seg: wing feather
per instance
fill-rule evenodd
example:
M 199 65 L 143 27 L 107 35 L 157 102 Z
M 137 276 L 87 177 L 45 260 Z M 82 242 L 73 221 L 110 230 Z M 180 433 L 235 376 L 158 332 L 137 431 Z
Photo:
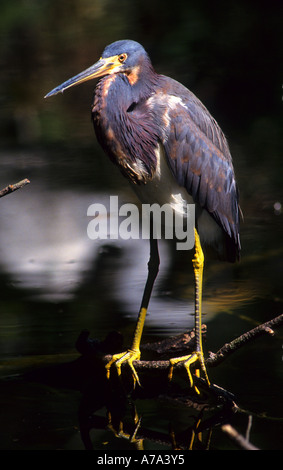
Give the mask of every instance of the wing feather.
M 168 124 L 164 134 L 163 142 L 168 163 L 176 179 L 181 186 L 185 187 L 194 200 L 201 208 L 206 210 L 220 226 L 230 239 L 229 243 L 234 246 L 235 257 L 237 258 L 240 250 L 239 233 L 239 216 L 238 191 L 231 156 L 226 138 L 215 120 L 201 102 L 188 90 L 173 79 L 168 87 L 168 77 L 166 95 L 171 94 L 171 101 L 166 111 Z

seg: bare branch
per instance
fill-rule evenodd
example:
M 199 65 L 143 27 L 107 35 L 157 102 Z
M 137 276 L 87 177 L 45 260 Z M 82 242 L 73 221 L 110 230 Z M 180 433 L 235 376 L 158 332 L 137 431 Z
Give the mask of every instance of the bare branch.
M 255 339 L 261 335 L 267 333 L 273 335 L 274 333 L 273 328 L 283 323 L 283 313 L 273 319 L 245 333 L 229 343 L 226 344 L 215 353 L 210 352 L 209 358 L 207 358 L 205 362 L 208 367 L 213 367 L 219 364 L 231 354 L 250 341 Z M 193 331 L 171 338 L 167 338 L 159 342 L 146 344 L 141 349 L 154 352 L 160 356 L 160 354 L 168 354 L 172 355 L 172 353 L 185 354 L 189 354 L 190 350 L 193 351 L 194 344 L 193 346 L 195 336 Z M 168 359 L 160 360 L 159 359 L 154 361 L 138 361 L 134 362 L 134 365 L 137 370 L 156 369 L 164 370 L 169 368 L 170 364 Z M 105 363 L 111 359 L 111 355 L 106 355 L 104 358 Z M 180 363 L 175 366 L 177 369 L 182 367 L 182 363 Z M 207 331 L 205 325 L 203 325 L 203 332 Z
M 258 448 L 253 445 L 243 436 L 234 428 L 229 424 L 226 424 L 221 427 L 222 431 L 226 433 L 239 447 L 245 450 L 259 450 Z
M 31 182 L 27 179 L 25 179 L 15 184 L 11 184 L 1 190 L 0 191 L 0 197 L 2 197 L 21 188 L 30 183 Z
M 242 335 L 229 343 L 225 344 L 217 353 L 210 353 L 210 357 L 206 361 L 207 366 L 215 366 L 222 362 L 228 356 L 237 350 L 245 344 L 250 341 L 262 335 L 267 333 L 272 335 L 274 334 L 273 327 L 278 326 L 283 323 L 283 314 L 282 314 L 265 323 L 258 326 Z

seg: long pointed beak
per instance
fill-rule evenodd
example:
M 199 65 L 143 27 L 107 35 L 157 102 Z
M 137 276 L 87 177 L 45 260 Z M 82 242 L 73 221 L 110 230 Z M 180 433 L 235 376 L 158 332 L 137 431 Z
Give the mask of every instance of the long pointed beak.
M 112 71 L 116 68 L 122 65 L 118 61 L 116 56 L 104 59 L 102 57 L 100 60 L 90 67 L 77 75 L 69 79 L 49 92 L 44 98 L 48 98 L 49 97 L 57 94 L 61 92 L 62 93 L 67 89 L 71 87 L 92 79 L 106 75 Z

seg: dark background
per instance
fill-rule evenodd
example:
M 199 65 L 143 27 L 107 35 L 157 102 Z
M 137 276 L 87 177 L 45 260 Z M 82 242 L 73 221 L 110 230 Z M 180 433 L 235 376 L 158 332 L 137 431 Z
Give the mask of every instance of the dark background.
M 0 20 L 0 136 L 0 188 L 26 177 L 30 179 L 30 185 L 2 199 L 0 205 L 0 289 L 1 295 L 0 340 L 2 388 L 1 449 L 72 449 L 83 448 L 78 431 L 76 410 L 80 397 L 77 393 L 23 383 L 19 386 L 11 380 L 14 375 L 43 364 L 70 360 L 77 356 L 74 341 L 82 328 L 89 328 L 94 335 L 103 338 L 109 330 L 117 328 L 123 332 L 126 342 L 130 339 L 146 272 L 148 245 L 129 243 L 94 243 L 87 239 L 87 207 L 94 202 L 106 202 L 111 194 L 118 194 L 122 201 L 135 201 L 121 176 L 104 155 L 95 140 L 90 117 L 90 106 L 94 83 L 88 83 L 49 100 L 44 100 L 44 95 L 57 85 L 88 67 L 98 59 L 106 45 L 116 40 L 129 38 L 141 42 L 148 52 L 157 71 L 179 80 L 200 98 L 220 124 L 229 141 L 240 191 L 240 199 L 244 217 L 241 232 L 243 250 L 241 263 L 232 267 L 208 260 L 205 273 L 204 306 L 208 328 L 207 349 L 213 351 L 243 332 L 282 313 L 282 113 L 283 81 L 282 76 L 283 42 L 282 34 L 283 8 L 279 1 L 198 2 L 188 1 L 169 3 L 158 1 L 74 0 L 10 1 L 2 0 Z M 253 443 L 263 449 L 282 448 L 282 416 L 281 401 L 282 379 L 282 331 L 278 330 L 276 337 L 260 339 L 228 361 L 223 367 L 211 370 L 212 380 L 234 392 L 243 406 L 258 415 L 264 413 L 271 419 L 254 421 L 251 437 Z M 182 331 L 190 326 L 191 317 L 187 320 L 187 310 L 192 309 L 193 292 L 190 259 L 174 255 L 162 244 L 163 267 L 145 331 L 146 340 Z M 143 410 L 149 422 L 152 415 L 162 428 L 161 412 L 158 404 L 150 404 Z M 217 430 L 210 445 L 217 450 L 230 447 Z M 103 434 L 94 439 L 98 449 L 104 438 Z M 244 433 L 245 423 L 237 423 Z

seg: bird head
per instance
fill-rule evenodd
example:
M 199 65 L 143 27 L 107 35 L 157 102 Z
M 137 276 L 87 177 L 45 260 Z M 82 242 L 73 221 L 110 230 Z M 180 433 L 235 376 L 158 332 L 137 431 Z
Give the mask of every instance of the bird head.
M 122 73 L 127 75 L 132 86 L 138 79 L 141 66 L 145 63 L 150 63 L 150 60 L 144 48 L 137 42 L 130 40 L 120 40 L 108 45 L 105 49 L 100 59 L 92 66 L 58 86 L 48 93 L 45 98 L 55 95 L 75 85 L 77 85 L 92 79 L 112 74 Z

